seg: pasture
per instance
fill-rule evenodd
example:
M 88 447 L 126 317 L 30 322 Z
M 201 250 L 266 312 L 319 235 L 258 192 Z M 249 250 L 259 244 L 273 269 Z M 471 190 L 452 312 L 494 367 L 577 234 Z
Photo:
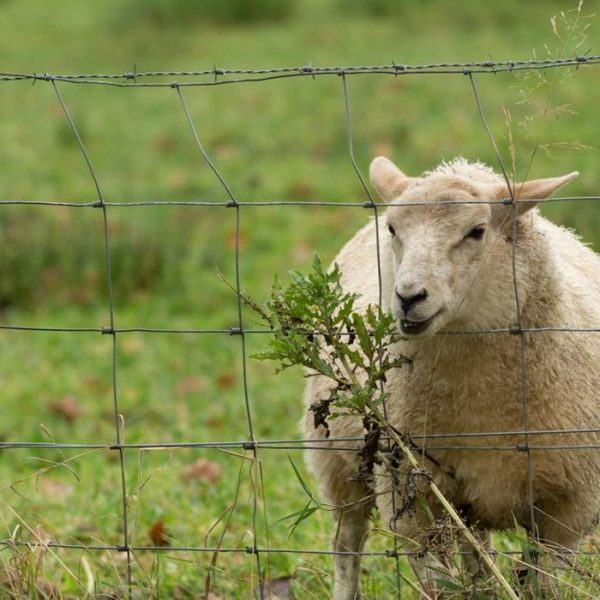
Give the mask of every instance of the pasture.
M 241 338 L 226 332 L 239 324 L 237 298 L 223 280 L 235 285 L 237 245 L 242 288 L 259 301 L 267 298 L 274 274 L 308 268 L 316 251 L 327 261 L 372 213 L 358 206 L 241 206 L 239 228 L 222 186 L 198 152 L 175 88 L 122 88 L 57 83 L 88 150 L 106 202 L 210 200 L 220 206 L 110 206 L 108 214 L 115 328 L 137 330 L 116 335 L 116 380 L 121 418 L 115 424 L 113 398 L 113 337 L 97 330 L 109 326 L 102 211 L 91 207 L 0 206 L 0 323 L 25 329 L 0 329 L 1 442 L 72 443 L 74 448 L 5 448 L 0 455 L 0 537 L 6 540 L 110 547 L 122 544 L 121 473 L 118 452 L 105 448 L 76 448 L 77 444 L 111 445 L 117 428 L 127 444 L 163 444 L 157 449 L 127 449 L 124 457 L 130 542 L 134 547 L 162 546 L 161 552 L 136 550 L 133 562 L 133 597 L 196 598 L 210 590 L 214 598 L 251 598 L 257 587 L 256 560 L 246 547 L 298 550 L 328 550 L 331 516 L 325 508 L 290 528 L 309 500 L 303 485 L 317 492 L 304 471 L 301 450 L 259 449 L 257 463 L 245 449 L 169 448 L 164 444 L 234 441 L 249 438 Z M 140 11 L 140 2 L 101 1 L 28 4 L 0 1 L 0 53 L 5 73 L 98 73 L 191 69 L 390 64 L 559 57 L 598 52 L 598 27 L 587 6 L 550 22 L 551 16 L 577 6 L 560 2 L 505 2 L 494 8 L 468 2 L 404 1 L 400 9 L 371 14 L 337 1 L 298 0 L 289 16 L 255 23 L 218 23 L 189 15 L 173 20 Z M 183 94 L 203 146 L 240 201 L 298 201 L 361 202 L 367 199 L 349 158 L 342 80 L 335 75 L 184 89 Z M 597 195 L 600 188 L 597 141 L 600 137 L 598 67 L 483 75 L 475 78 L 486 115 L 504 157 L 518 179 L 582 172 L 568 194 Z M 416 174 L 458 154 L 496 166 L 494 153 L 479 118 L 468 78 L 461 75 L 358 75 L 347 78 L 356 159 L 364 174 L 373 155 L 389 154 L 407 173 Z M 0 81 L 0 200 L 92 203 L 96 198 L 94 185 L 50 81 Z M 0 550 L 0 594 L 9 597 L 120 597 L 127 592 L 123 553 L 106 550 L 57 549 L 17 545 Z M 256 440 L 297 439 L 303 380 L 298 370 L 275 375 L 272 366 L 249 358 L 264 346 L 262 334 L 246 335 L 247 399 Z M 284 590 L 290 583 L 295 598 L 326 598 L 331 582 L 330 556 L 274 551 L 261 555 L 261 569 Z M 552 203 L 542 210 L 555 221 L 573 228 L 600 251 L 600 208 L 596 202 Z M 398 586 L 391 558 L 375 556 L 364 561 L 364 597 L 383 598 Z M 381 554 L 392 545 L 386 534 L 372 535 L 368 550 Z M 517 534 L 497 537 L 497 548 L 520 549 Z M 175 547 L 238 549 L 222 554 L 169 550 Z M 156 333 L 139 329 L 211 330 L 215 333 Z M 255 315 L 244 309 L 244 327 L 258 326 Z M 411 585 L 403 581 L 403 597 L 412 597 Z M 27 327 L 76 331 L 27 331 Z M 401 562 L 403 576 L 411 578 L 408 565 Z

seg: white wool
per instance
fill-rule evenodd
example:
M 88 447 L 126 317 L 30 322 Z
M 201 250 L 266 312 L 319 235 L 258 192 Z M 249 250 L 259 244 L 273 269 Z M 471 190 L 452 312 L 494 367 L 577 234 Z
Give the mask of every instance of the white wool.
M 462 157 L 457 157 L 449 161 L 442 161 L 434 170 L 428 170 L 423 173 L 423 177 L 428 177 L 434 175 L 452 175 L 464 177 L 475 181 L 486 182 L 496 182 L 502 179 L 499 175 L 495 173 L 493 169 L 484 163 L 478 161 L 470 162 L 466 159 Z
M 463 508 L 465 516 L 484 530 L 511 528 L 515 522 L 528 527 L 528 453 L 512 451 L 435 450 L 436 434 L 523 430 L 520 336 L 507 334 L 445 335 L 449 331 L 473 331 L 513 328 L 520 322 L 527 328 L 600 328 L 600 258 L 570 232 L 547 221 L 527 202 L 519 206 L 515 265 L 521 312 L 517 318 L 513 281 L 512 206 L 473 203 L 457 206 L 435 204 L 444 199 L 470 200 L 507 197 L 502 178 L 483 164 L 459 158 L 443 163 L 417 180 L 405 176 L 388 159 L 374 159 L 370 178 L 382 197 L 395 202 L 377 224 L 382 233 L 391 225 L 395 235 L 382 234 L 380 247 L 383 305 L 401 321 L 432 322 L 424 333 L 398 343 L 396 350 L 413 359 L 413 369 L 399 369 L 388 376 L 387 415 L 395 429 L 420 437 L 436 460 L 423 459 L 423 465 L 451 502 Z M 600 428 L 600 335 L 542 332 L 525 334 L 526 386 L 529 428 L 541 431 Z M 532 451 L 536 523 L 543 540 L 572 549 L 591 528 L 600 507 L 600 451 L 591 449 L 568 450 Z M 384 466 L 377 468 L 374 491 L 355 480 L 360 461 L 356 451 L 309 451 L 306 460 L 320 482 L 325 500 L 338 507 L 335 548 L 340 551 L 360 552 L 366 536 L 373 491 L 384 522 L 406 539 L 422 542 L 431 523 L 420 511 L 395 520 L 389 474 Z M 371 221 L 344 246 L 335 260 L 341 270 L 344 290 L 359 294 L 358 310 L 379 301 L 375 221 Z M 340 554 L 335 559 L 335 599 L 344 600 L 357 597 L 360 568 L 360 557 Z M 593 433 L 537 435 L 529 441 L 538 445 L 599 445 L 600 435 Z M 523 434 L 501 437 L 451 437 L 443 440 L 445 446 L 516 446 L 524 441 Z M 546 197 L 577 174 L 562 177 L 528 182 L 519 188 L 521 199 Z M 330 420 L 331 437 L 361 437 L 364 433 L 360 417 L 344 417 Z M 306 407 L 328 396 L 332 383 L 321 377 L 311 377 L 305 393 Z M 313 414 L 307 410 L 304 426 L 305 435 L 335 449 L 336 441 L 326 441 L 323 427 L 315 429 Z M 400 307 L 396 292 L 408 297 L 424 291 L 428 293 L 406 314 Z M 468 232 L 483 225 L 486 235 L 475 239 Z M 403 485 L 395 490 L 395 505 L 402 501 Z M 428 497 L 434 515 L 440 508 Z

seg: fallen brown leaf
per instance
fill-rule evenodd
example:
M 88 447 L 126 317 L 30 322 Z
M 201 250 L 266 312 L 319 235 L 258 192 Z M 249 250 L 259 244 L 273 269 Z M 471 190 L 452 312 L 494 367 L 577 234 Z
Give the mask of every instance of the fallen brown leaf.
M 187 480 L 200 480 L 214 485 L 220 478 L 222 473 L 222 467 L 217 463 L 204 458 L 199 458 L 192 464 L 185 468 L 183 476 Z
M 163 519 L 160 519 L 152 525 L 148 531 L 148 536 L 154 546 L 170 546 L 169 536 L 170 537 L 166 529 Z
M 206 378 L 198 376 L 188 376 L 179 381 L 176 387 L 176 391 L 177 395 L 186 395 L 194 393 L 202 392 L 206 390 L 208 385 Z
M 62 398 L 48 403 L 48 409 L 54 414 L 62 418 L 68 422 L 72 423 L 84 415 L 84 411 L 76 399 L 72 396 L 65 396 Z
M 290 196 L 295 200 L 305 200 L 310 198 L 314 194 L 313 189 L 309 182 L 300 180 L 298 180 L 292 184 L 289 190 Z
M 219 417 L 214 416 L 216 417 L 211 417 L 204 421 L 205 424 L 208 428 L 218 430 L 222 430 L 224 427 L 223 420 Z
M 235 386 L 236 382 L 236 379 L 234 375 L 230 373 L 222 373 L 217 376 L 216 382 L 218 389 L 229 389 Z

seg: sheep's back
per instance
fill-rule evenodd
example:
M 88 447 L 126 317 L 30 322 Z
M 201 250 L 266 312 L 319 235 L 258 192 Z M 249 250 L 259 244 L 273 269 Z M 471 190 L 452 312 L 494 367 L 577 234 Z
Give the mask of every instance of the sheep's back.
M 560 304 L 555 315 L 547 315 L 555 322 L 546 322 L 546 326 L 582 328 L 600 328 L 600 256 L 589 247 L 582 243 L 575 233 L 536 215 L 535 220 L 535 228 L 543 237 L 547 244 L 551 275 L 560 286 Z

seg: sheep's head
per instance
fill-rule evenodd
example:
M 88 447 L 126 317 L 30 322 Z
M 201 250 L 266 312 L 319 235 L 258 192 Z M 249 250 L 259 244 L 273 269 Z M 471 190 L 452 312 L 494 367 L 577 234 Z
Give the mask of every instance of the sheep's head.
M 514 216 L 513 204 L 502 201 L 511 198 L 511 191 L 504 180 L 485 166 L 459 160 L 416 178 L 406 176 L 388 159 L 379 156 L 371 163 L 370 174 L 371 180 L 383 199 L 394 204 L 387 209 L 386 216 L 394 259 L 394 283 L 390 305 L 402 332 L 408 337 L 428 337 L 443 329 L 459 326 L 473 328 L 505 326 L 514 320 L 515 308 L 512 284 L 511 244 Z M 562 177 L 534 180 L 511 186 L 515 198 L 519 236 L 528 236 L 530 210 L 541 200 L 578 175 L 574 172 Z

